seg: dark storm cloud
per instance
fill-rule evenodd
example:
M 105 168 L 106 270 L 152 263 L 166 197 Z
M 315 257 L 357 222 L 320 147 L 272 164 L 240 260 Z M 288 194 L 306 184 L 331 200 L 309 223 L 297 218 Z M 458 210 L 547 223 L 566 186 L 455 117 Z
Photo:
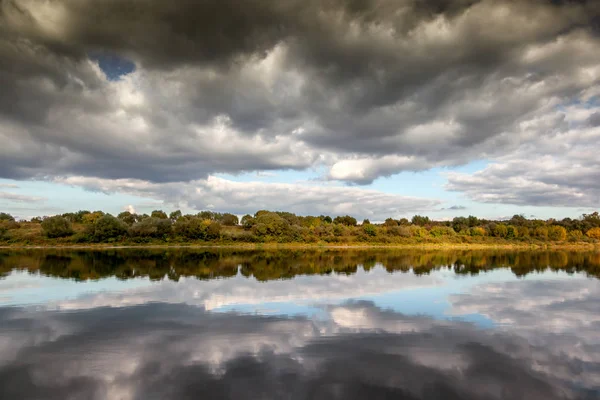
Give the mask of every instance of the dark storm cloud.
M 279 169 L 303 169 L 323 165 L 330 168 L 327 178 L 363 184 L 400 171 L 457 165 L 475 159 L 504 154 L 532 136 L 542 141 L 547 131 L 523 132 L 523 126 L 552 112 L 558 104 L 583 96 L 583 91 L 597 86 L 600 78 L 594 70 L 600 63 L 599 39 L 593 22 L 600 14 L 598 2 L 568 1 L 481 1 L 459 0 L 417 1 L 368 0 L 216 1 L 54 1 L 4 0 L 0 4 L 0 139 L 9 145 L 0 150 L 0 177 L 18 178 L 76 175 L 104 178 L 136 178 L 156 182 L 202 179 L 213 173 Z M 115 72 L 106 66 L 104 72 L 88 57 L 98 53 L 136 64 L 134 72 L 114 82 Z
M 102 308 L 75 312 L 0 310 L 0 330 L 6 337 L 0 360 L 0 393 L 7 398 L 17 396 L 55 398 L 76 397 L 138 399 L 171 398 L 271 398 L 310 399 L 331 398 L 349 399 L 370 397 L 413 399 L 585 399 L 589 383 L 574 375 L 570 380 L 557 379 L 553 374 L 536 371 L 551 361 L 556 369 L 594 366 L 563 354 L 551 358 L 551 349 L 530 344 L 518 337 L 508 334 L 492 334 L 465 323 L 436 321 L 426 317 L 412 317 L 378 309 L 368 302 L 358 302 L 330 308 L 332 323 L 311 321 L 301 318 L 266 317 L 208 313 L 190 306 L 157 304 L 125 308 Z

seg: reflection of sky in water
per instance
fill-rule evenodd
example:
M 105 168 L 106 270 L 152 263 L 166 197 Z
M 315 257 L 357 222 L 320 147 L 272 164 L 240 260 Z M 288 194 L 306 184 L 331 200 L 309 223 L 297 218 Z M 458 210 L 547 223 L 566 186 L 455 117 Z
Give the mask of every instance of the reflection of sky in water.
M 0 280 L 0 398 L 89 399 L 229 398 L 358 399 L 368 398 L 500 400 L 588 400 L 600 398 L 600 280 L 582 275 L 547 271 L 518 278 L 509 269 L 496 269 L 473 276 L 459 275 L 448 269 L 433 270 L 425 275 L 387 271 L 379 265 L 367 272 L 359 268 L 355 274 L 298 275 L 292 279 L 262 281 L 242 276 L 205 280 L 188 277 L 175 281 L 152 281 L 147 278 L 120 280 L 113 278 L 81 282 L 13 271 Z
M 483 327 L 491 327 L 495 323 L 487 317 L 471 310 L 464 313 L 450 313 L 450 296 L 469 292 L 473 287 L 500 282 L 522 282 L 534 280 L 562 280 L 585 279 L 579 275 L 568 275 L 563 272 L 545 272 L 518 279 L 509 269 L 499 269 L 473 276 L 456 274 L 449 270 L 434 270 L 430 274 L 418 276 L 411 273 L 389 273 L 379 266 L 369 271 L 359 270 L 353 275 L 328 275 L 298 276 L 290 280 L 259 282 L 252 277 L 247 278 L 239 274 L 234 277 L 203 281 L 192 278 L 182 278 L 180 282 L 162 281 L 151 281 L 147 278 L 120 280 L 113 277 L 94 281 L 79 282 L 14 271 L 0 282 L 0 305 L 46 305 L 52 308 L 87 308 L 93 306 L 114 306 L 140 304 L 148 302 L 168 302 L 201 305 L 212 311 L 270 315 L 307 316 L 315 318 L 326 318 L 323 306 L 340 304 L 350 300 L 368 300 L 378 307 L 410 315 L 424 315 L 440 319 L 459 319 L 469 321 Z

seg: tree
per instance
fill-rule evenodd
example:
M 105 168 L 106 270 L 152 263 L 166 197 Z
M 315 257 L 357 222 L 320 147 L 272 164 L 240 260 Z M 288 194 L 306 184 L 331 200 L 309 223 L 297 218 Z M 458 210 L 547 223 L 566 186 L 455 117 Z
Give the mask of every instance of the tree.
M 429 217 L 426 216 L 414 215 L 411 221 L 413 225 L 424 226 L 428 224 L 430 224 L 431 221 L 430 221 Z
M 15 220 L 13 216 L 7 213 L 1 212 L 0 213 L 0 221 L 13 221 Z
M 329 216 L 322 215 L 318 217 L 326 223 L 331 224 L 333 221 L 331 217 Z
M 544 226 L 540 226 L 535 228 L 534 233 L 535 237 L 539 238 L 543 240 L 549 239 L 548 238 L 548 228 Z
M 96 241 L 103 241 L 116 239 L 123 236 L 127 234 L 127 225 L 122 221 L 109 214 L 106 214 L 100 218 L 94 223 L 93 236 Z
M 370 225 L 371 223 L 369 219 L 364 219 L 362 223 L 362 225 Z
M 217 222 L 196 217 L 191 218 L 180 218 L 175 224 L 175 232 L 179 235 L 192 240 L 207 240 L 218 239 L 220 236 L 221 225 Z
M 467 218 L 463 217 L 455 217 L 452 221 L 452 227 L 457 233 L 462 231 L 469 227 L 469 221 Z
M 160 210 L 155 210 L 150 214 L 151 218 L 168 219 L 168 217 L 166 213 L 164 211 Z
M 220 221 L 222 225 L 229 226 L 233 226 L 238 225 L 239 221 L 238 217 L 236 215 L 229 213 L 224 213 L 221 217 Z
M 52 216 L 54 217 L 49 217 L 43 220 L 41 224 L 43 234 L 49 238 L 57 238 L 69 236 L 73 234 L 73 230 L 70 222 L 65 218 L 61 216 Z
M 397 221 L 392 218 L 387 218 L 384 223 L 383 225 L 387 227 L 393 227 L 398 226 L 398 221 Z
M 119 214 L 117 218 L 119 219 L 128 225 L 133 225 L 137 220 L 137 216 L 128 211 L 124 211 Z
M 357 224 L 357 220 L 353 217 L 347 215 L 345 216 L 337 216 L 333 221 L 333 223 L 342 224 L 342 225 L 351 226 L 356 226 Z
M 430 233 L 432 236 L 437 237 L 448 236 L 452 236 L 456 235 L 456 233 L 453 228 L 448 227 L 444 226 L 435 226 L 431 228 Z
M 241 223 L 244 228 L 249 229 L 256 224 L 255 218 L 248 214 L 247 214 L 243 216 L 241 220 Z
M 496 225 L 492 227 L 492 235 L 496 237 L 498 237 L 505 238 L 508 234 L 508 229 L 506 225 L 502 224 L 496 224 Z
M 587 231 L 586 234 L 587 236 L 593 239 L 600 239 L 600 228 L 598 227 L 594 228 L 593 228 Z
M 133 224 L 129 230 L 129 234 L 134 237 L 147 237 L 162 238 L 166 236 L 171 234 L 172 230 L 171 224 L 171 220 L 169 219 L 150 217 L 134 224 Z
M 510 239 L 514 239 L 518 237 L 519 231 L 518 233 L 519 229 L 516 226 L 510 225 L 507 226 L 507 231 L 506 238 Z
M 552 226 L 548 228 L 548 237 L 550 240 L 557 241 L 562 241 L 566 240 L 567 236 L 567 232 L 566 229 L 561 226 L 555 225 Z
M 209 211 L 202 211 L 197 214 L 197 215 L 200 219 L 205 220 L 211 220 L 211 221 L 215 219 L 215 215 L 213 212 Z
M 373 237 L 377 235 L 377 231 L 375 226 L 369 223 L 363 223 L 363 232 L 369 236 L 371 236 Z
M 173 222 L 177 221 L 178 219 L 182 217 L 182 212 L 179 210 L 178 210 L 171 212 L 169 215 L 169 219 Z
M 101 218 L 105 214 L 101 211 L 94 211 L 96 212 L 87 213 L 82 215 L 81 219 L 83 224 L 95 224 L 95 222 Z

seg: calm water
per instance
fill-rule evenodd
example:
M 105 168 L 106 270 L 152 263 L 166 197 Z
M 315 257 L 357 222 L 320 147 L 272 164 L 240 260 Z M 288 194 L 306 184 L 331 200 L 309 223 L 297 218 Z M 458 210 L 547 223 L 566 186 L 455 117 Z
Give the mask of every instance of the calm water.
M 354 251 L 158 251 L 121 250 L 117 251 L 0 251 L 0 399 L 333 399 L 600 399 L 600 252 L 437 252 L 394 250 Z

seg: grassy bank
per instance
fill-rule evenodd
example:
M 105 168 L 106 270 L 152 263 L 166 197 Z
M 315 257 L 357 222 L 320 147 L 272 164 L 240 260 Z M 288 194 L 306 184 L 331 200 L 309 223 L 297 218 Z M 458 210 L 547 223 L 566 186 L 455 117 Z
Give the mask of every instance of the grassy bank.
M 530 235 L 526 236 L 504 237 L 496 236 L 483 230 L 481 234 L 459 233 L 448 227 L 433 226 L 427 229 L 419 226 L 395 227 L 390 228 L 382 225 L 346 226 L 333 224 L 317 227 L 301 227 L 297 229 L 292 226 L 283 234 L 262 233 L 253 227 L 249 229 L 241 226 L 222 226 L 213 222 L 203 223 L 200 228 L 216 228 L 210 236 L 206 231 L 201 231 L 200 238 L 191 239 L 188 231 L 180 232 L 172 228 L 169 221 L 168 233 L 157 235 L 155 230 L 150 230 L 148 234 L 123 227 L 121 233 L 115 235 L 110 226 L 101 232 L 113 232 L 112 235 L 98 236 L 98 223 L 94 224 L 74 223 L 70 225 L 68 234 L 61 237 L 49 237 L 42 224 L 34 222 L 12 222 L 4 225 L 9 227 L 0 234 L 0 248 L 126 248 L 193 247 L 197 248 L 214 247 L 224 247 L 256 249 L 303 248 L 409 248 L 432 249 L 592 249 L 599 246 L 600 240 L 582 235 L 566 234 L 566 229 L 561 238 L 555 238 Z M 178 223 L 173 224 L 177 228 Z

